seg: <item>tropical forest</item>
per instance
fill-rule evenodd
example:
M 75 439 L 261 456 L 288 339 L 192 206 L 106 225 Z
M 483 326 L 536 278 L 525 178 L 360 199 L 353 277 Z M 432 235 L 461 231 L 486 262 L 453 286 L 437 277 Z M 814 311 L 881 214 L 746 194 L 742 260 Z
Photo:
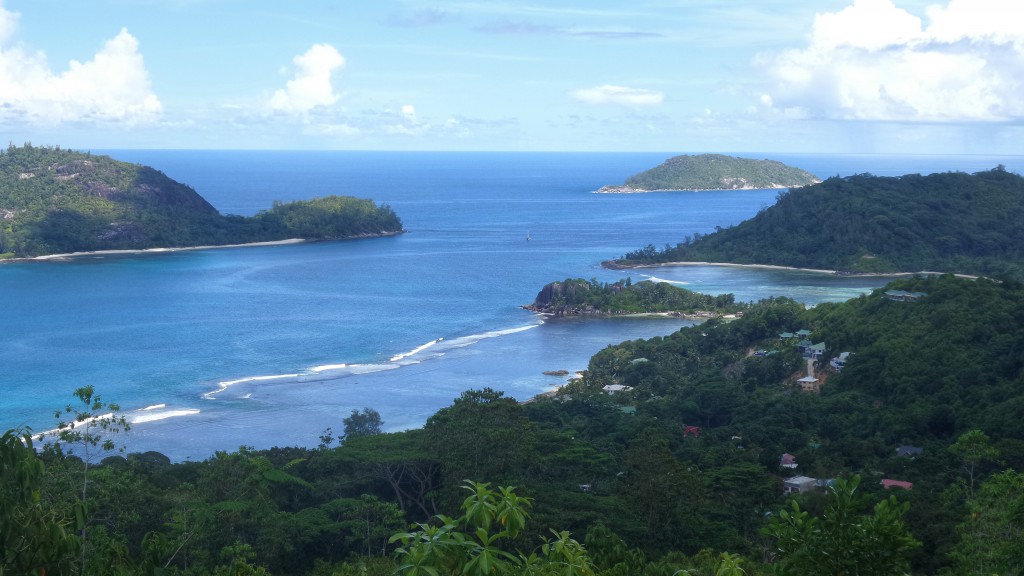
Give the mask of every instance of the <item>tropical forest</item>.
M 675 246 L 660 248 L 650 245 L 627 254 L 615 263 L 626 265 L 697 261 L 777 265 L 855 273 L 937 271 L 1024 279 L 1024 182 L 1024 178 L 1001 167 L 973 174 L 955 172 L 882 178 L 868 174 L 830 178 L 821 183 L 780 192 L 776 203 L 738 225 L 704 235 L 694 234 Z
M 467 391 L 417 429 L 387 434 L 373 406 L 338 415 L 338 431 L 323 430 L 316 448 L 224 451 L 202 462 L 171 462 L 160 453 L 122 454 L 117 439 L 132 433 L 114 403 L 90 386 L 82 387 L 60 411 L 54 431 L 40 437 L 27 430 L 8 430 L 0 444 L 0 570 L 4 574 L 581 574 L 609 575 L 832 574 L 1018 574 L 1024 565 L 1024 316 L 1024 285 L 1013 280 L 967 279 L 946 275 L 903 279 L 851 301 L 809 308 L 783 297 L 746 306 L 735 319 L 714 318 L 664 337 L 612 345 L 594 356 L 584 374 L 557 392 L 520 403 L 490 388 Z
M 53 147 L 11 146 L 0 152 L 0 259 L 17 258 L 88 251 L 209 246 L 299 239 L 326 240 L 401 233 L 403 223 L 389 206 L 379 206 L 369 200 L 337 195 L 286 203 L 279 202 L 252 217 L 222 215 L 193 189 L 173 180 L 154 168 L 119 161 L 103 156 Z

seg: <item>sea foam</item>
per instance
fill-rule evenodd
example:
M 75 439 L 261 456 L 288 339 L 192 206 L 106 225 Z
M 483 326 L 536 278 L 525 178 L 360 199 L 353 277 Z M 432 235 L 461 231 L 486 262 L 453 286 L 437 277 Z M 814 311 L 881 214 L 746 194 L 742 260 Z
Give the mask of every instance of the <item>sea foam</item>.
M 177 410 L 167 410 L 134 416 L 130 418 L 130 423 L 134 425 L 162 420 L 170 418 L 197 414 L 201 411 L 198 409 L 179 409 Z M 139 411 L 146 411 L 151 409 L 147 408 Z

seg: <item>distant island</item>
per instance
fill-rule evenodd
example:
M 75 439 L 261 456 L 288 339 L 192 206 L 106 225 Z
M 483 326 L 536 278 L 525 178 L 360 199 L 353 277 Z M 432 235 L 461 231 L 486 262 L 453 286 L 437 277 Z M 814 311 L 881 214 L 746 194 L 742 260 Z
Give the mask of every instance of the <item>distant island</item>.
M 670 158 L 659 166 L 632 176 L 621 186 L 610 185 L 600 188 L 596 193 L 637 193 L 657 191 L 699 190 L 769 189 L 798 187 L 821 182 L 812 173 L 771 160 L 756 160 L 716 154 L 682 155 Z
M 643 281 L 634 284 L 629 278 L 611 284 L 577 278 L 549 283 L 539 292 L 533 303 L 522 307 L 530 311 L 559 316 L 650 314 L 695 315 L 705 317 L 717 316 L 741 311 L 745 305 L 736 303 L 732 294 L 714 296 L 698 293 L 661 282 Z
M 118 161 L 111 158 L 53 147 L 35 147 L 29 144 L 0 151 L 0 260 L 79 252 L 234 245 L 291 239 L 322 240 L 389 235 L 403 232 L 401 221 L 389 206 L 378 206 L 370 200 L 336 196 L 286 203 L 275 202 L 271 208 L 251 217 L 222 215 L 193 189 L 150 167 Z
M 614 267 L 660 264 L 675 262 L 707 262 L 769 265 L 838 271 L 842 273 L 886 273 L 932 271 L 1024 279 L 1024 178 L 1000 168 L 974 174 L 950 173 L 880 177 L 868 174 L 831 178 L 819 184 L 781 193 L 777 203 L 738 225 L 705 235 L 695 234 L 674 247 L 658 250 L 652 245 L 626 254 L 623 258 L 605 264 Z

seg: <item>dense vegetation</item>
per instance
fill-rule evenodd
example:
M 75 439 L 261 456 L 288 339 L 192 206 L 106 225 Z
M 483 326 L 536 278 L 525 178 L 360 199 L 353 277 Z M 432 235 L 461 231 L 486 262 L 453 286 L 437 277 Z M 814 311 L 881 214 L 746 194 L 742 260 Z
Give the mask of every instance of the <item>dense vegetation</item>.
M 81 506 L 86 457 L 81 442 L 49 447 L 38 459 L 11 433 L 0 442 L 0 571 L 22 574 L 45 563 L 50 574 L 72 573 L 81 561 L 80 536 L 87 533 L 86 574 L 386 574 L 400 566 L 403 574 L 556 574 L 647 575 L 786 574 L 1019 574 L 1024 566 L 1024 360 L 1024 285 L 943 277 L 905 279 L 853 301 L 807 308 L 786 298 L 762 301 L 731 322 L 714 319 L 663 338 L 626 342 L 597 353 L 584 376 L 555 396 L 521 404 L 490 390 L 469 391 L 430 418 L 422 429 L 383 435 L 371 409 L 344 418 L 345 442 L 336 447 L 328 430 L 319 449 L 287 448 L 219 454 L 204 462 L 171 463 L 156 453 L 110 458 L 88 469 L 88 506 Z M 821 393 L 805 392 L 793 384 L 808 364 L 794 339 L 779 335 L 804 329 L 826 349 L 815 365 Z M 781 480 L 795 473 L 835 481 L 828 495 L 819 490 L 785 499 Z M 32 520 L 37 556 L 13 554 L 12 521 Z M 827 368 L 828 360 L 842 352 L 854 353 L 840 373 Z M 882 489 L 883 478 L 913 482 L 912 490 Z M 890 300 L 886 289 L 920 293 L 911 301 Z M 792 454 L 800 465 L 795 472 L 779 467 L 782 453 Z M 612 382 L 632 388 L 610 396 L 602 390 Z M 923 450 L 910 456 L 897 455 L 903 443 Z M 90 394 L 91 405 L 99 414 L 109 409 Z
M 716 154 L 683 155 L 670 158 L 659 166 L 629 177 L 623 187 L 605 187 L 602 191 L 698 190 L 784 188 L 813 184 L 820 181 L 812 173 L 771 160 L 755 160 Z
M 335 196 L 285 204 L 275 203 L 272 208 L 253 217 L 224 216 L 189 187 L 174 181 L 153 168 L 116 161 L 110 158 L 56 148 L 13 145 L 0 153 L 0 257 L 21 257 L 81 251 L 218 245 L 290 239 L 336 239 L 401 232 L 401 221 L 388 206 L 379 207 L 369 200 Z
M 817 185 L 796 189 L 780 194 L 777 203 L 737 226 L 703 236 L 698 235 L 660 251 L 652 246 L 626 254 L 624 261 L 635 264 L 676 261 L 702 261 L 767 264 L 857 272 L 936 271 L 1024 278 L 1024 178 L 1000 168 L 974 174 L 954 173 L 884 177 L 865 175 L 831 178 Z
M 698 312 L 720 314 L 741 311 L 746 305 L 736 303 L 732 294 L 713 296 L 702 294 L 660 282 L 644 281 L 635 284 L 628 278 L 611 284 L 601 283 L 596 280 L 572 279 L 548 284 L 539 292 L 534 302 L 524 308 L 534 311 L 558 315 L 601 314 L 606 315 L 652 313 L 681 313 L 692 314 Z

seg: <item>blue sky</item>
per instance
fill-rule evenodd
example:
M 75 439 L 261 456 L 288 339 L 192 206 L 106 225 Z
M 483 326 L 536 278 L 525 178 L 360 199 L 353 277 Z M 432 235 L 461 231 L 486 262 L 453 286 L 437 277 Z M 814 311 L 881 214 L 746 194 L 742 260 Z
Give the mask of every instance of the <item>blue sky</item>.
M 576 0 L 419 1 L 415 0 L 0 0 L 0 132 L 8 141 L 91 149 L 121 148 L 778 152 L 1024 154 L 1024 3 L 1019 0 Z

